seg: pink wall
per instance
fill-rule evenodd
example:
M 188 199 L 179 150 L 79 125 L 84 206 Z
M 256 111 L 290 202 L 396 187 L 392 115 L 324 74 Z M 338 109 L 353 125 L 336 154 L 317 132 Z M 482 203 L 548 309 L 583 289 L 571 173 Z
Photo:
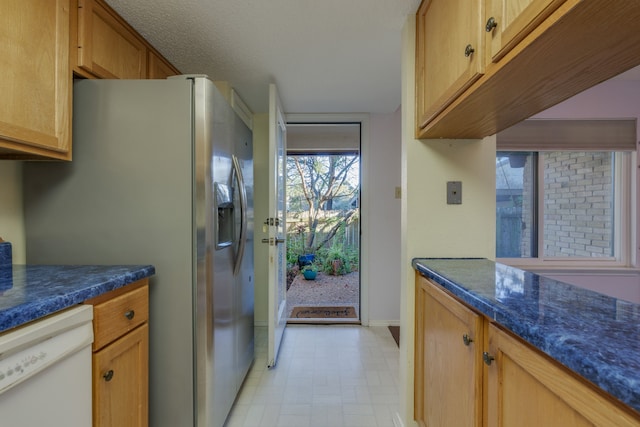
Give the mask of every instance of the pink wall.
M 401 215 L 401 200 L 395 197 L 395 188 L 401 186 L 401 113 L 399 108 L 395 113 L 385 114 L 371 114 L 370 119 L 370 140 L 368 181 L 369 207 L 369 233 L 370 237 L 369 256 L 370 265 L 369 278 L 369 315 L 371 324 L 399 324 L 400 314 L 400 281 Z

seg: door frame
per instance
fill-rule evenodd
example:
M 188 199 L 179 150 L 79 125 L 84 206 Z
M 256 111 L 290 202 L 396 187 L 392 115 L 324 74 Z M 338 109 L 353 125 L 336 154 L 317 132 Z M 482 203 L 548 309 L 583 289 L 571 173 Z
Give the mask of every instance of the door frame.
M 297 123 L 359 123 L 361 131 L 360 146 L 360 231 L 361 235 L 360 246 L 360 322 L 362 326 L 369 326 L 369 291 L 368 287 L 369 279 L 369 244 L 370 240 L 369 213 L 369 199 L 370 192 L 368 183 L 369 167 L 369 119 L 369 114 L 355 113 L 318 114 L 312 113 L 293 113 L 285 115 L 286 122 Z

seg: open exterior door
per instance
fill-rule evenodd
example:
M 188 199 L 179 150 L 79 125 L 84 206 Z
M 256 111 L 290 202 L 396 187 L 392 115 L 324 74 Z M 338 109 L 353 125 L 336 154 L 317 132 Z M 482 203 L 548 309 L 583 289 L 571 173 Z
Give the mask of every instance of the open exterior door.
M 269 261 L 268 348 L 268 368 L 276 365 L 279 348 L 283 337 L 287 319 L 286 306 L 286 202 L 285 196 L 286 134 L 286 123 L 275 84 L 270 84 L 269 89 L 269 212 L 268 225 Z

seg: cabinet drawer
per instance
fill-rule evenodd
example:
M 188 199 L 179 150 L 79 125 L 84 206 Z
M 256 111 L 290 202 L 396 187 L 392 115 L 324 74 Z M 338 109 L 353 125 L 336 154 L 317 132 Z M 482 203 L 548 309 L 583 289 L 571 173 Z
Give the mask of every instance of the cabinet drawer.
M 103 302 L 99 303 L 94 306 L 94 340 L 93 347 L 94 351 L 101 348 L 143 323 L 148 321 L 149 312 L 148 305 L 148 285 L 146 285 L 122 294 Z

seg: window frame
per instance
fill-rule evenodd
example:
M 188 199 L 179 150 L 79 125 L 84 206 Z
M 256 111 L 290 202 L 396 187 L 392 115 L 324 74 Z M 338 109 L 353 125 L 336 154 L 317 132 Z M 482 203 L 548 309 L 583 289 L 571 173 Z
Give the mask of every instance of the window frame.
M 548 270 L 559 269 L 564 270 L 578 268 L 582 270 L 594 269 L 594 270 L 632 267 L 633 261 L 633 237 L 635 233 L 636 224 L 633 220 L 633 208 L 635 201 L 632 191 L 635 187 L 635 172 L 637 168 L 635 152 L 623 151 L 612 151 L 614 155 L 614 181 L 613 185 L 614 199 L 613 237 L 614 241 L 613 249 L 614 257 L 545 257 L 544 252 L 544 186 L 541 181 L 544 177 L 544 161 L 541 150 L 522 149 L 518 150 L 511 149 L 508 151 L 538 152 L 536 175 L 536 206 L 537 212 L 535 213 L 538 253 L 536 257 L 520 258 L 496 258 L 496 261 L 512 266 L 526 269 L 537 268 Z M 548 151 L 597 151 L 595 150 L 570 150 L 557 149 Z M 499 149 L 495 153 L 501 152 L 507 150 Z M 602 148 L 598 151 L 609 151 Z

